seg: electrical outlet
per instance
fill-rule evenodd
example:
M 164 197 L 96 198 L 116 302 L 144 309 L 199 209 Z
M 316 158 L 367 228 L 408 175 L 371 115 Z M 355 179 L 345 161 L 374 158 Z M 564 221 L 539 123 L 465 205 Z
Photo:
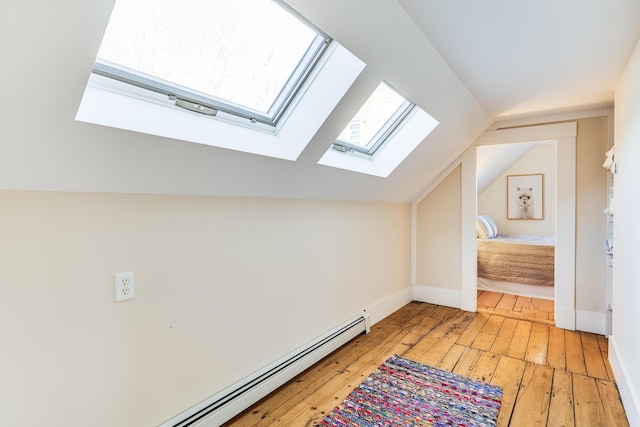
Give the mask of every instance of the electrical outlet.
M 134 272 L 125 272 L 121 273 L 115 273 L 115 302 L 118 302 L 135 298 L 134 297 Z

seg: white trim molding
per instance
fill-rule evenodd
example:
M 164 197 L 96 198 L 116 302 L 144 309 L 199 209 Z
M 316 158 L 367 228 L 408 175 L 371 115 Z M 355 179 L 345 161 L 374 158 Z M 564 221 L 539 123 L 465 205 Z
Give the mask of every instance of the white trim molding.
M 460 308 L 461 297 L 461 293 L 457 290 L 421 285 L 412 285 L 413 296 L 413 300 L 423 302 L 456 308 Z
M 602 335 L 606 335 L 606 331 L 607 317 L 606 313 L 596 312 L 581 310 L 575 310 L 576 328 L 577 330 L 582 331 L 589 332 Z
M 615 379 L 616 384 L 620 394 L 628 421 L 630 426 L 640 426 L 640 400 L 636 386 L 632 383 L 627 381 L 631 376 L 628 368 L 622 360 L 617 356 L 619 355 L 617 341 L 615 336 L 610 336 L 608 344 L 608 357 Z
M 589 118 L 607 116 L 610 112 L 611 107 L 607 106 L 608 107 L 584 111 L 567 112 L 563 113 L 547 114 L 539 116 L 528 117 L 519 119 L 513 119 L 496 122 L 490 126 L 489 130 L 494 130 L 517 127 L 536 125 L 542 123 L 548 123 L 572 121 Z
M 386 297 L 385 298 L 365 307 L 364 311 L 370 315 L 370 320 L 372 325 L 380 321 L 393 313 L 412 301 L 413 300 L 412 289 L 411 287 L 406 287 Z

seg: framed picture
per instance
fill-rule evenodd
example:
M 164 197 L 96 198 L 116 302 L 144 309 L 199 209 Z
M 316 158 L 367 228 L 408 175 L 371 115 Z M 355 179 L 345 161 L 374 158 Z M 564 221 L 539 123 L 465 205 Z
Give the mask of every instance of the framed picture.
M 529 174 L 525 175 L 511 175 L 507 176 L 507 219 L 526 219 L 539 220 L 543 219 L 544 206 L 543 205 L 543 174 Z

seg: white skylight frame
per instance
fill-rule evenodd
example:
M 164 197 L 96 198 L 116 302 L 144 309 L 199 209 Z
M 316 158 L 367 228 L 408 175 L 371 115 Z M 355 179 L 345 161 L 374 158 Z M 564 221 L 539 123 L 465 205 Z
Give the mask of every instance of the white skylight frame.
M 366 156 L 373 156 L 391 137 L 397 128 L 410 113 L 415 106 L 415 104 L 405 98 L 396 91 L 387 83 L 383 80 L 346 127 L 341 134 L 348 133 L 352 133 L 352 125 L 358 124 L 359 128 L 364 127 L 364 122 L 371 121 L 375 119 L 367 114 L 366 109 L 372 110 L 370 103 L 380 102 L 381 97 L 375 98 L 377 94 L 386 92 L 388 97 L 393 96 L 392 102 L 398 105 L 397 108 L 388 115 L 377 116 L 383 120 L 365 144 L 352 142 L 338 137 L 331 147 L 340 153 L 359 153 Z
M 264 9 L 265 15 L 270 11 L 281 16 L 289 16 L 290 20 L 298 29 L 305 28 L 307 38 L 313 33 L 313 37 L 301 57 L 297 57 L 297 64 L 283 85 L 272 100 L 268 110 L 263 111 L 206 93 L 192 87 L 185 82 L 181 84 L 150 73 L 163 66 L 151 66 L 148 72 L 141 70 L 145 68 L 136 60 L 141 69 L 136 69 L 114 62 L 122 60 L 124 64 L 136 57 L 151 58 L 145 62 L 157 63 L 155 51 L 161 50 L 157 44 L 144 45 L 147 49 L 133 56 L 130 49 L 122 48 L 128 44 L 118 39 L 126 37 L 128 28 L 138 28 L 135 22 L 127 25 L 121 23 L 129 21 L 122 17 L 128 3 L 124 0 L 119 0 L 115 6 L 112 20 L 119 18 L 118 25 L 108 26 L 102 46 L 93 68 L 94 73 L 166 95 L 179 106 L 197 112 L 214 116 L 221 110 L 229 115 L 272 126 L 276 125 L 324 53 L 331 42 L 331 38 L 279 0 L 272 0 L 266 3 L 280 6 L 275 9 Z M 139 37 L 142 40 L 161 38 L 155 34 L 165 34 L 151 32 L 150 36 Z M 213 68 L 208 73 L 198 62 L 188 69 L 204 69 L 207 74 L 212 74 Z M 118 49 L 106 49 L 105 45 L 116 45 Z M 185 65 L 178 60 L 176 68 L 184 68 Z M 173 62 L 173 54 L 163 58 Z M 259 86 L 250 93 L 259 92 L 263 86 Z M 223 57 L 240 57 L 244 56 L 231 54 Z M 170 41 L 176 40 L 177 35 L 166 39 Z M 146 56 L 147 50 L 155 53 Z M 225 77 L 223 83 L 234 75 Z M 176 31 L 183 29 L 177 24 Z M 225 27 L 224 20 L 219 26 Z M 220 43 L 227 39 L 219 38 Z M 153 1 L 153 5 L 162 5 Z M 267 46 L 279 46 L 273 43 Z M 243 12 L 242 17 L 249 15 Z M 243 66 L 243 70 L 251 69 Z M 150 29 L 157 27 L 149 25 Z M 103 54 L 107 59 L 101 58 Z
M 414 105 L 406 116 L 395 128 L 382 147 L 378 148 L 377 152 L 372 155 L 365 155 L 356 151 L 350 152 L 342 152 L 335 149 L 333 143 L 318 162 L 318 164 L 346 170 L 385 178 L 389 176 L 408 156 L 435 128 L 440 123 L 417 105 Z
M 76 119 L 80 121 L 245 152 L 288 160 L 296 160 L 306 146 L 364 68 L 365 64 L 337 42 L 332 41 L 293 97 L 286 110 L 279 117 L 276 126 L 241 118 L 223 111 L 217 111 L 215 116 L 196 113 L 176 106 L 175 101 L 161 93 L 96 74 L 91 73 Z

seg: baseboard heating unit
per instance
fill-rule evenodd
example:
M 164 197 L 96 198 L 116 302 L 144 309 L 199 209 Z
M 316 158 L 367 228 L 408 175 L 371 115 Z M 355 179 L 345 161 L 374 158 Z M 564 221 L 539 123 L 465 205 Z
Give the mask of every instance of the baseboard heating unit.
M 158 427 L 218 427 L 294 377 L 346 343 L 362 333 L 370 333 L 370 319 L 368 313 L 363 313 L 346 322 L 305 345 L 284 356 L 278 360 L 194 406 L 173 418 L 163 423 Z

